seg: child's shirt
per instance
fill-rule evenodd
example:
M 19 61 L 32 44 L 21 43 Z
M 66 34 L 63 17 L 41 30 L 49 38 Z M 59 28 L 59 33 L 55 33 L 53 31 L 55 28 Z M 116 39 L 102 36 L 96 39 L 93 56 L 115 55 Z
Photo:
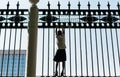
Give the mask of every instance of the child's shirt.
M 66 48 L 65 41 L 65 35 L 64 34 L 60 35 L 57 35 L 56 39 L 57 37 L 57 43 L 58 49 L 65 49 Z

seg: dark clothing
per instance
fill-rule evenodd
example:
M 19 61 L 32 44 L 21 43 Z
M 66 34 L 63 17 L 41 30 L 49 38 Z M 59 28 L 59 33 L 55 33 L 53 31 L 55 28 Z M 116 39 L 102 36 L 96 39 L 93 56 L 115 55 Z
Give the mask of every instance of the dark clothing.
M 61 62 L 66 61 L 66 53 L 65 49 L 58 49 L 56 53 L 56 55 L 55 55 L 53 60 L 57 62 Z

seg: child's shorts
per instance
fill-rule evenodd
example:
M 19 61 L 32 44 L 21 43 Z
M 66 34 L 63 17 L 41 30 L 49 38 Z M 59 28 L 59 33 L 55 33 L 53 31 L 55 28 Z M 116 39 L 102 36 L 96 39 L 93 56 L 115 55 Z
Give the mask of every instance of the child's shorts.
M 56 53 L 56 55 L 55 55 L 53 60 L 56 62 L 61 62 L 66 61 L 66 53 L 65 49 L 58 49 Z

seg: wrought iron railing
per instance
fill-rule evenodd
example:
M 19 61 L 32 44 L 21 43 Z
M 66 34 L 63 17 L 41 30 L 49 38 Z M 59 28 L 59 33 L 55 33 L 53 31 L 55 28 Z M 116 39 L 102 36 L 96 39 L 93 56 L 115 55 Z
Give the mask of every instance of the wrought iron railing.
M 60 25 L 64 25 L 66 36 L 66 47 L 67 45 L 66 51 L 67 55 L 66 68 L 65 75 L 68 76 L 120 76 L 120 71 L 119 73 L 120 67 L 120 37 L 120 6 L 118 2 L 117 9 L 110 9 L 110 5 L 108 2 L 108 9 L 101 9 L 100 7 L 100 3 L 98 3 L 98 9 L 91 9 L 90 7 L 90 3 L 88 3 L 88 9 L 81 9 L 80 4 L 79 2 L 78 5 L 78 9 L 71 9 L 71 5 L 69 1 L 68 5 L 68 9 L 61 9 L 60 7 L 60 3 L 58 3 L 58 9 L 52 9 L 51 10 L 50 3 L 48 3 L 48 9 L 39 9 L 39 13 L 38 26 L 39 30 L 38 31 L 38 48 L 37 53 L 38 51 L 38 56 L 37 63 L 38 61 L 38 66 L 37 70 L 39 70 L 39 75 L 44 76 L 53 76 L 53 75 L 55 71 L 55 64 L 53 61 L 53 56 L 55 55 L 56 47 L 55 30 L 56 26 L 61 27 Z M 17 5 L 17 9 L 9 9 L 9 4 L 8 2 L 7 9 L 0 9 L 0 31 L 1 29 L 0 36 L 1 50 L 12 49 L 27 49 L 27 33 L 29 12 L 28 9 L 19 9 L 19 2 Z M 60 74 L 61 69 L 60 67 L 59 72 Z

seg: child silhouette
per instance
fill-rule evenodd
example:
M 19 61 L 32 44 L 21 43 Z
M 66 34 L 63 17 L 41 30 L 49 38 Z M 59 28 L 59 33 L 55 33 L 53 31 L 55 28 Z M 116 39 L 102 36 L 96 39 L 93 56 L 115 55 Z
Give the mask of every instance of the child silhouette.
M 65 40 L 65 31 L 63 27 L 62 26 L 62 30 L 59 29 L 58 31 L 56 27 L 56 31 L 57 45 L 58 49 L 57 50 L 56 55 L 55 55 L 53 60 L 56 62 L 56 69 L 55 76 L 58 76 L 58 70 L 57 72 L 58 65 L 61 61 L 62 63 L 62 69 L 61 76 L 63 76 L 64 71 L 65 67 L 66 55 L 65 47 L 66 49 Z

